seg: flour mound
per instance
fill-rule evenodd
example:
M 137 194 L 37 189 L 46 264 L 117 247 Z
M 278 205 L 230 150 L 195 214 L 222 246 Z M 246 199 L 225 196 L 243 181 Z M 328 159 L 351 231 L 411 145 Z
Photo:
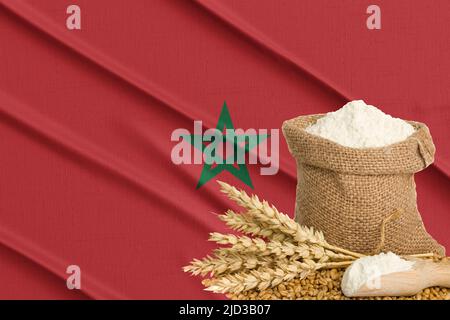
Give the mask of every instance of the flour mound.
M 368 105 L 362 100 L 355 100 L 348 103 L 338 110 L 334 112 L 330 112 L 305 129 L 309 133 L 319 136 L 337 143 L 344 146 L 354 148 L 367 148 L 384 147 L 404 140 L 410 136 L 415 130 L 413 126 L 401 119 L 393 117 L 384 113 L 380 110 L 372 105 Z
M 341 286 L 343 293 L 347 296 L 352 296 L 363 286 L 367 284 L 376 285 L 376 281 L 380 276 L 396 272 L 401 272 L 411 270 L 414 264 L 414 262 L 406 260 L 391 252 L 386 253 L 382 253 L 378 255 L 364 257 L 357 260 L 345 271 L 342 281 Z

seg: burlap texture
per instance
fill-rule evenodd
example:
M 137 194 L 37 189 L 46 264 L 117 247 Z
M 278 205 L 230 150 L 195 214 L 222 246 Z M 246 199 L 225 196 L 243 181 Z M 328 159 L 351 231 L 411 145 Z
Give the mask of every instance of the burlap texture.
M 351 250 L 366 254 L 374 254 L 380 251 L 391 251 L 401 255 L 433 252 L 444 255 L 445 251 L 426 231 L 417 208 L 414 173 L 423 170 L 434 161 L 435 148 L 429 131 L 426 125 L 415 122 L 410 122 L 416 129 L 415 133 L 404 141 L 386 147 L 359 149 L 345 147 L 326 139 L 307 133 L 304 129 L 323 115 L 299 116 L 283 123 L 283 130 L 289 149 L 297 163 L 297 189 L 295 217 L 300 224 L 311 226 L 323 231 L 329 243 Z

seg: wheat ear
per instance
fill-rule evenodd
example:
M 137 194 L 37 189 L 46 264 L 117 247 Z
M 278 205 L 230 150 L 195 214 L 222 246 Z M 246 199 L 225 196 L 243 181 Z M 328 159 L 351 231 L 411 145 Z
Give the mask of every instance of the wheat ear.
M 327 243 L 322 232 L 298 224 L 287 215 L 278 211 L 275 206 L 271 206 L 265 201 L 260 201 L 256 195 L 249 197 L 245 191 L 236 189 L 236 188 L 224 182 L 218 181 L 221 187 L 221 191 L 226 194 L 229 198 L 248 210 L 250 214 L 253 214 L 256 219 L 267 224 L 272 229 L 278 230 L 293 237 L 293 239 L 300 243 L 305 242 L 319 245 L 329 250 L 358 258 L 363 257 L 364 255 L 331 245 L 332 244 Z
M 267 267 L 273 264 L 273 259 L 258 256 L 250 254 L 239 254 L 231 252 L 222 253 L 222 249 L 215 250 L 216 255 L 214 257 L 208 256 L 200 260 L 195 258 L 188 266 L 183 267 L 183 271 L 196 275 L 207 276 L 205 275 L 215 276 L 228 273 L 246 270 L 251 270 L 262 266 Z
M 232 210 L 228 210 L 227 212 L 217 216 L 221 221 L 225 222 L 225 224 L 233 230 L 238 231 L 244 233 L 248 235 L 262 237 L 273 240 L 283 241 L 287 241 L 292 240 L 292 238 L 276 230 L 271 229 L 266 225 L 255 220 L 251 214 L 247 213 L 237 213 Z
M 227 274 L 219 278 L 209 280 L 204 282 L 207 291 L 211 291 L 217 293 L 240 293 L 240 292 L 254 289 L 261 290 L 276 286 L 283 282 L 293 280 L 294 278 L 298 278 L 302 279 L 306 277 L 313 271 L 324 268 L 333 268 L 341 266 L 347 266 L 351 262 L 339 263 L 318 263 L 311 260 L 306 260 L 302 262 L 283 259 L 276 266 L 271 268 L 263 267 L 246 272 L 240 272 L 232 274 Z
M 253 253 L 257 253 L 262 256 L 274 255 L 278 258 L 282 258 L 290 256 L 296 255 L 302 258 L 309 258 L 323 261 L 334 260 L 346 260 L 348 261 L 355 260 L 355 257 L 341 254 L 329 250 L 325 250 L 323 247 L 316 245 L 308 245 L 304 243 L 296 244 L 288 242 L 282 242 L 275 240 L 267 241 L 267 242 L 260 238 L 250 238 L 246 236 L 238 236 L 231 234 L 222 234 L 214 231 L 210 236 L 209 240 L 224 245 L 231 245 L 228 252 Z

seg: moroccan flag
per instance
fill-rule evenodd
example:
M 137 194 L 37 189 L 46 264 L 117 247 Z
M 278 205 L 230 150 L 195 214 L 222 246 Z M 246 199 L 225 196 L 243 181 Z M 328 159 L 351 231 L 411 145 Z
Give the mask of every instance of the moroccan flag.
M 361 99 L 396 117 L 427 123 L 437 148 L 435 163 L 416 176 L 419 208 L 428 231 L 450 250 L 450 188 L 450 59 L 450 2 L 445 0 L 425 1 L 377 1 L 381 14 L 381 24 L 372 23 L 365 3 L 356 1 L 305 0 L 299 1 L 170 1 L 144 0 L 123 1 L 101 0 L 1 0 L 0 5 L 0 299 L 222 299 L 226 297 L 204 291 L 199 279 L 181 271 L 192 258 L 205 256 L 215 245 L 206 240 L 210 231 L 228 232 L 215 215 L 233 207 L 220 193 L 216 180 L 222 180 L 266 199 L 291 216 L 294 212 L 296 179 L 295 163 L 281 134 L 276 135 L 283 121 L 302 114 L 316 114 L 336 110 L 350 100 Z M 66 285 L 66 279 L 77 272 L 82 276 L 71 289 Z M 227 133 L 239 128 L 231 142 Z

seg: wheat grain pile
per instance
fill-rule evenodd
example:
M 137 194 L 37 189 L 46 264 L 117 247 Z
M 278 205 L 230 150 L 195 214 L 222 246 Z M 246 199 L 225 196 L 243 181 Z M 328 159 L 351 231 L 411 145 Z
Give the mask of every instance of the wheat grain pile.
M 379 297 L 357 298 L 348 298 L 342 294 L 340 286 L 345 268 L 337 269 L 324 270 L 313 273 L 302 280 L 297 278 L 293 280 L 286 282 L 280 284 L 276 287 L 260 291 L 256 290 L 251 290 L 235 294 L 227 294 L 227 297 L 233 300 L 356 300 L 446 300 L 450 300 L 450 290 L 446 288 L 434 287 L 426 289 L 413 296 L 407 297 Z
M 341 294 L 340 283 L 345 268 L 355 260 L 365 255 L 334 246 L 327 242 L 322 232 L 299 224 L 267 202 L 259 199 L 256 195 L 249 196 L 246 192 L 237 189 L 223 182 L 219 182 L 223 193 L 245 210 L 239 213 L 231 210 L 217 216 L 232 230 L 242 233 L 241 235 L 212 232 L 209 239 L 220 246 L 203 259 L 195 259 L 182 269 L 192 275 L 208 277 L 202 281 L 208 291 L 225 294 L 232 299 L 348 299 Z M 423 291 L 417 298 L 443 298 L 447 296 L 447 289 L 431 288 Z M 409 256 L 417 258 L 435 258 L 434 253 Z

